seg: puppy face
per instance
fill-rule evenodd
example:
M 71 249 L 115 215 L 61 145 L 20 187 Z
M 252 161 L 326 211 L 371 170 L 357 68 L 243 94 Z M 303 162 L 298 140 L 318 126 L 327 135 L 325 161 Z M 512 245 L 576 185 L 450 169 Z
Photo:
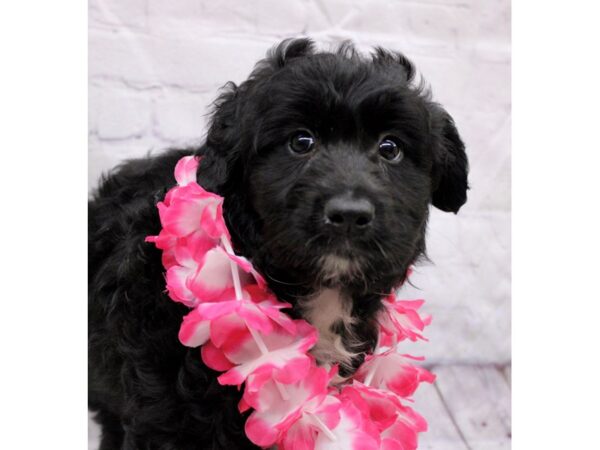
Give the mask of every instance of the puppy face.
M 247 82 L 226 92 L 218 102 L 207 144 L 210 150 L 203 165 L 213 177 L 204 184 L 212 183 L 226 198 L 225 209 L 237 244 L 274 283 L 290 286 L 302 286 L 309 291 L 339 287 L 366 294 L 384 295 L 404 279 L 408 267 L 424 250 L 424 236 L 430 202 L 444 210 L 456 212 L 466 199 L 467 164 L 463 146 L 449 116 L 420 88 L 412 85 L 414 68 L 403 56 L 378 50 L 372 58 L 362 58 L 348 45 L 333 53 L 316 53 L 308 40 L 285 41 L 264 61 L 259 64 Z

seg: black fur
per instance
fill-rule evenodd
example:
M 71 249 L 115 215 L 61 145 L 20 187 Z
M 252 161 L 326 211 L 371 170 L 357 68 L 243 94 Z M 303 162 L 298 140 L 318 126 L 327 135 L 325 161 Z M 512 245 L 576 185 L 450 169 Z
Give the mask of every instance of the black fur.
M 205 146 L 195 149 L 170 151 L 160 156 L 126 162 L 102 180 L 89 205 L 89 404 L 103 428 L 101 449 L 236 449 L 255 448 L 243 434 L 244 417 L 236 411 L 240 394 L 235 388 L 219 386 L 215 373 L 202 364 L 198 349 L 189 349 L 178 343 L 177 332 L 187 308 L 170 300 L 166 294 L 160 252 L 143 238 L 160 230 L 156 204 L 174 184 L 173 168 L 180 156 L 195 153 L 203 156 L 198 175 L 200 185 L 225 197 L 224 212 L 237 252 L 252 260 L 278 296 L 294 304 L 328 286 L 340 289 L 353 303 L 353 315 L 359 320 L 354 330 L 365 344 L 362 350 L 368 351 L 376 341 L 374 318 L 383 297 L 405 279 L 407 269 L 425 250 L 425 234 L 429 203 L 445 211 L 457 212 L 466 199 L 468 167 L 463 145 L 451 117 L 430 99 L 428 92 L 414 82 L 415 67 L 402 55 L 377 49 L 370 58 L 359 56 L 350 44 L 344 44 L 335 52 L 316 52 L 310 39 L 286 40 L 258 64 L 247 81 L 238 86 L 230 83 L 217 100 Z M 371 227 L 352 239 L 330 231 L 323 221 L 323 205 L 330 197 L 350 192 L 373 203 L 376 215 Z M 334 278 L 323 276 L 322 258 L 330 253 L 359 262 L 359 271 Z M 317 139 L 317 149 L 308 156 L 293 155 L 288 148 L 289 136 L 299 129 L 310 130 Z M 378 156 L 378 143 L 384 135 L 395 135 L 405 155 L 399 164 L 391 164 Z

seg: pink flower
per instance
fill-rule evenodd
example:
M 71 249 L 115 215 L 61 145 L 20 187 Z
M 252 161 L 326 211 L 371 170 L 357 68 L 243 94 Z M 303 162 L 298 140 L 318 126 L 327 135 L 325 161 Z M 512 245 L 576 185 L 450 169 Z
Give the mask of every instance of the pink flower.
M 356 405 L 350 401 L 342 400 L 342 405 L 340 408 L 340 419 L 338 425 L 332 430 L 335 440 L 333 440 L 323 433 L 317 435 L 315 443 L 314 450 L 379 450 L 380 446 L 377 437 L 369 426 L 367 418 L 364 416 Z
M 278 442 L 282 450 L 297 449 L 313 450 L 315 440 L 325 427 L 331 430 L 336 427 L 340 419 L 339 410 L 341 403 L 337 398 L 328 394 L 327 387 L 334 372 L 327 372 L 324 368 L 318 367 L 313 362 L 308 373 L 295 383 L 278 386 L 269 373 L 265 371 L 252 374 L 247 381 L 241 407 L 242 411 L 252 406 L 255 410 L 246 421 L 246 433 L 250 440 L 259 446 L 270 446 Z M 285 392 L 285 398 L 282 394 L 282 388 Z
M 223 198 L 215 194 L 206 191 L 195 182 L 191 182 L 187 185 L 173 188 L 168 193 L 164 201 L 157 205 L 162 226 L 169 233 L 178 237 L 183 237 L 201 229 L 214 238 L 218 238 L 222 235 L 229 236 L 222 216 L 222 206 Z
M 244 259 L 228 253 L 211 238 L 198 231 L 183 238 L 177 238 L 177 242 L 173 248 L 172 253 L 177 264 L 172 265 L 168 268 L 166 276 L 169 295 L 175 300 L 190 306 L 194 306 L 201 302 L 212 302 L 234 298 L 234 280 L 232 270 L 232 263 L 241 268 L 251 272 L 247 274 L 243 272 L 239 273 L 242 285 L 265 282 Z
M 392 295 L 383 302 L 384 308 L 380 313 L 378 318 L 380 326 L 380 346 L 393 346 L 398 342 L 408 338 L 412 341 L 416 341 L 418 339 L 427 340 L 421 333 L 426 325 L 432 321 L 430 317 L 421 318 L 417 311 L 421 307 L 424 302 L 423 300 L 405 301 L 399 301 Z
M 185 281 L 186 286 L 200 302 L 205 302 L 218 301 L 224 298 L 235 298 L 234 289 L 234 281 L 231 264 L 232 259 L 228 253 L 221 247 L 215 247 L 204 254 L 202 258 L 197 264 L 193 273 L 187 272 Z
M 371 434 L 375 432 L 381 439 L 381 448 L 388 450 L 412 450 L 416 449 L 419 432 L 426 431 L 427 427 L 426 421 L 412 409 L 403 405 L 395 394 L 366 386 L 356 381 L 354 384 L 343 388 L 341 398 L 354 404 L 361 410 L 367 422 L 375 428 L 370 430 Z
M 292 306 L 278 301 L 266 293 L 261 295 L 262 290 L 255 285 L 245 286 L 243 299 L 223 300 L 219 302 L 211 302 L 201 303 L 184 318 L 179 334 L 180 341 L 186 346 L 195 347 L 202 345 L 210 338 L 220 347 L 226 339 L 232 337 L 242 329 L 242 335 L 250 331 L 243 329 L 249 327 L 266 334 L 272 332 L 275 326 L 279 326 L 293 335 L 296 331 L 296 323 L 280 310 Z
M 177 242 L 177 237 L 174 236 L 167 232 L 162 228 L 158 236 L 150 236 L 146 237 L 145 242 L 150 242 L 154 243 L 157 248 L 162 250 L 162 262 L 163 266 L 167 269 L 177 264 L 175 257 L 174 248 Z
M 175 166 L 174 175 L 177 182 L 180 186 L 184 186 L 192 182 L 196 182 L 196 174 L 199 163 L 199 158 L 194 156 L 187 156 L 180 159 Z
M 379 389 L 391 391 L 404 398 L 409 397 L 415 392 L 421 382 L 433 383 L 435 379 L 435 375 L 423 368 L 412 364 L 409 360 L 423 360 L 423 358 L 417 358 L 407 355 L 400 355 L 393 349 L 384 353 L 376 355 L 368 355 L 354 376 L 356 380 Z
M 196 294 L 192 291 L 191 286 L 195 277 L 199 270 L 200 263 L 205 262 L 205 256 L 209 250 L 216 248 L 218 241 L 208 236 L 199 230 L 185 237 L 177 237 L 167 234 L 162 238 L 160 234 L 155 241 L 156 245 L 166 247 L 163 251 L 163 262 L 166 258 L 170 264 L 165 266 L 167 270 L 166 274 L 167 290 L 171 298 L 176 301 L 181 302 L 189 306 L 194 306 L 199 300 Z
M 217 378 L 222 385 L 241 385 L 250 374 L 260 372 L 269 372 L 274 380 L 283 383 L 293 383 L 307 375 L 311 365 L 311 358 L 307 352 L 317 342 L 317 330 L 304 321 L 300 320 L 295 321 L 296 333 L 292 335 L 280 326 L 276 326 L 271 333 L 258 336 L 262 340 L 263 348 L 257 342 L 252 334 L 248 332 L 247 327 L 232 315 L 224 317 L 219 323 L 218 329 L 219 335 L 212 332 L 218 328 L 213 324 L 211 328 L 211 340 L 235 366 Z M 210 361 L 205 361 L 206 365 L 211 366 Z

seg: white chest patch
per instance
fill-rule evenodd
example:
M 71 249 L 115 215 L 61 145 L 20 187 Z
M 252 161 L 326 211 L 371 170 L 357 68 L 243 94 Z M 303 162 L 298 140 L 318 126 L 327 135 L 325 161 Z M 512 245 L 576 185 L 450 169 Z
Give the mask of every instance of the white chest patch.
M 358 354 L 351 350 L 358 347 L 358 342 L 354 342 L 352 330 L 353 319 L 351 315 L 352 304 L 350 300 L 342 297 L 338 289 L 325 289 L 314 297 L 301 302 L 300 307 L 304 318 L 319 330 L 319 340 L 311 352 L 321 364 L 328 364 L 338 363 L 349 367 L 353 358 Z M 341 323 L 346 341 L 346 347 L 343 343 L 341 335 L 334 330 L 331 325 Z

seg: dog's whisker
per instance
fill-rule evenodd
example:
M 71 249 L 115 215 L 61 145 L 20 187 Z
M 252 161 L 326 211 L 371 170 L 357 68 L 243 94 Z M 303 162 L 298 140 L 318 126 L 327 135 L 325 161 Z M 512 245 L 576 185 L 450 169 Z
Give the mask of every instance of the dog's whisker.
M 374 238 L 373 242 L 374 242 L 380 251 L 383 257 L 383 258 L 388 259 L 388 255 L 387 254 L 384 250 L 382 246 L 379 242 L 377 238 Z
M 298 282 L 296 283 L 286 282 L 282 280 L 280 280 L 272 276 L 272 275 L 265 271 L 264 273 L 265 277 L 277 283 L 289 286 L 300 286 L 304 284 L 306 283 L 304 282 Z

